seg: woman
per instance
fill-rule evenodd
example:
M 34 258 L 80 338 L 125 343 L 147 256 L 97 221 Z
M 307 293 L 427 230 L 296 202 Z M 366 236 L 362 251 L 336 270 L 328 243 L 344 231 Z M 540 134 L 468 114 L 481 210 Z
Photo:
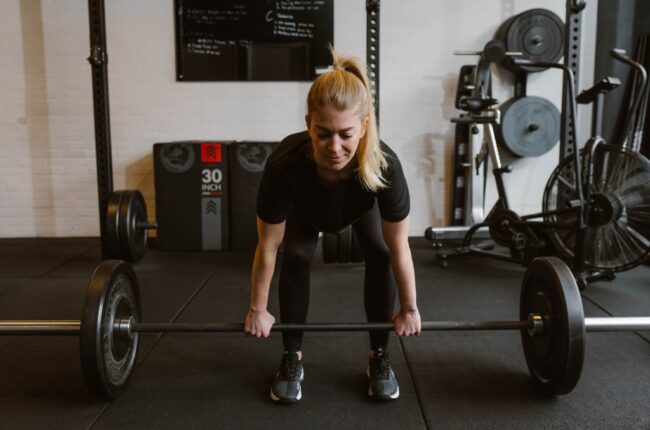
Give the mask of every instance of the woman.
M 351 224 L 357 235 L 365 258 L 364 301 L 368 322 L 393 321 L 397 335 L 420 335 L 421 323 L 417 307 L 414 271 L 408 240 L 409 222 L 409 193 L 400 163 L 393 151 L 378 139 L 372 96 L 366 72 L 355 59 L 337 56 L 333 51 L 334 69 L 318 77 L 311 86 L 308 96 L 307 131 L 290 135 L 281 142 L 267 162 L 258 193 L 257 208 L 258 243 L 252 269 L 251 303 L 244 322 L 245 334 L 257 337 L 267 337 L 275 320 L 267 310 L 268 296 L 278 249 L 284 239 L 284 250 L 279 283 L 280 311 L 282 323 L 305 323 L 309 299 L 310 264 L 320 231 L 334 233 Z M 301 383 L 304 378 L 302 359 L 302 332 L 283 332 L 284 353 L 280 368 L 273 379 L 270 395 L 272 400 L 287 403 L 298 401 L 302 396 Z M 389 331 L 371 331 L 368 371 L 370 397 L 387 400 L 399 397 L 399 387 L 390 365 L 388 350 Z M 401 308 L 394 316 L 395 284 L 398 288 Z

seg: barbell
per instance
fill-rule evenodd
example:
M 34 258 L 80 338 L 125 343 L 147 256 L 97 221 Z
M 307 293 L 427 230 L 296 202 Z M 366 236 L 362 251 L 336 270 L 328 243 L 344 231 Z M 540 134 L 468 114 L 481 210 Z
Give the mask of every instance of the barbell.
M 585 331 L 631 331 L 650 330 L 650 317 L 621 317 L 585 318 L 579 291 L 571 271 L 563 261 L 555 257 L 539 257 L 528 266 L 523 279 L 520 298 L 520 320 L 510 321 L 424 321 L 421 330 L 441 331 L 456 330 L 520 330 L 525 359 L 534 385 L 544 395 L 558 395 L 570 393 L 579 380 L 584 360 Z M 117 397 L 130 379 L 138 350 L 140 332 L 243 332 L 243 323 L 145 323 L 140 321 L 141 309 L 139 289 L 136 276 L 131 265 L 125 261 L 107 260 L 97 267 L 89 281 L 81 321 L 56 320 L 52 321 L 0 321 L 0 335 L 80 335 L 80 353 L 82 369 L 86 383 L 96 395 L 109 399 Z M 271 331 L 354 331 L 393 330 L 392 323 L 308 323 L 304 324 L 275 324 Z

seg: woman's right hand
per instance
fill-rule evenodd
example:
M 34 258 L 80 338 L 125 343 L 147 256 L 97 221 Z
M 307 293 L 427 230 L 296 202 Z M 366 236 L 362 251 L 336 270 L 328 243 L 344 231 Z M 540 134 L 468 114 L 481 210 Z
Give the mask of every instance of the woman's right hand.
M 275 320 L 274 316 L 265 309 L 262 311 L 258 311 L 251 309 L 249 309 L 245 318 L 244 325 L 244 332 L 246 336 L 264 337 L 268 337 Z

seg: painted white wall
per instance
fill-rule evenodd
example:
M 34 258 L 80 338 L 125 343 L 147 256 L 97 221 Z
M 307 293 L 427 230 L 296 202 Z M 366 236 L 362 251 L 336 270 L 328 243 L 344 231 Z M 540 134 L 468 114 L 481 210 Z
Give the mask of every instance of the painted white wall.
M 89 51 L 87 2 L 83 0 L 2 0 L 0 10 L 0 237 L 38 237 L 99 235 L 90 67 L 86 61 Z M 198 139 L 248 140 L 277 140 L 304 127 L 305 100 L 309 83 L 239 83 L 227 82 L 193 83 L 175 82 L 174 22 L 172 0 L 112 0 L 106 4 L 109 62 L 109 81 L 115 189 L 137 187 L 145 194 L 151 215 L 155 219 L 152 143 L 163 141 Z M 419 237 L 428 225 L 444 225 L 448 222 L 453 146 L 453 99 L 460 65 L 474 63 L 474 58 L 452 56 L 453 49 L 481 49 L 502 21 L 514 14 L 533 7 L 549 8 L 564 18 L 565 0 L 383 0 L 381 6 L 381 136 L 402 159 L 412 195 L 411 235 Z M 517 210 L 538 210 L 541 200 L 541 190 L 557 159 L 556 150 L 540 158 L 511 161 L 515 170 L 507 179 L 513 205 Z M 365 59 L 365 0 L 335 0 L 335 45 L 340 52 Z M 592 84 L 596 2 L 590 0 L 583 20 L 582 88 Z M 561 90 L 559 72 L 546 72 L 529 76 L 529 95 L 542 95 L 559 104 Z M 504 101 L 511 95 L 506 72 L 497 72 L 496 96 Z M 582 134 L 587 137 L 589 113 L 582 113 Z

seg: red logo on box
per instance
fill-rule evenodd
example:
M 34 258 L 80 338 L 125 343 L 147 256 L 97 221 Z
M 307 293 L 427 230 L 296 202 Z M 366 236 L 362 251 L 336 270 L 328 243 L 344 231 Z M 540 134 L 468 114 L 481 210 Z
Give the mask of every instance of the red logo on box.
M 222 144 L 218 143 L 201 143 L 201 161 L 205 163 L 218 163 L 222 161 Z

